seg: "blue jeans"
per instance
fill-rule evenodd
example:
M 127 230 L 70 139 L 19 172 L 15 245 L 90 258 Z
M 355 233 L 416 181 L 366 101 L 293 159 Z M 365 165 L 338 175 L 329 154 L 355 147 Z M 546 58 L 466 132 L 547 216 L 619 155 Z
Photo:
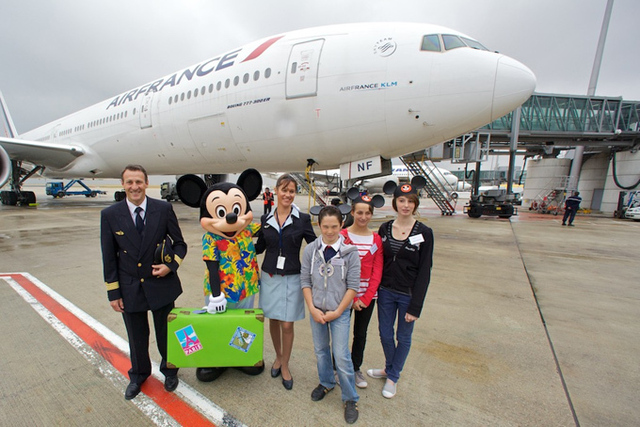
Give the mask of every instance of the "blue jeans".
M 319 376 L 320 384 L 329 389 L 335 388 L 336 383 L 333 371 L 332 354 L 335 358 L 336 368 L 341 386 L 343 402 L 360 400 L 355 387 L 355 377 L 349 349 L 350 319 L 350 310 L 346 309 L 337 319 L 325 324 L 318 323 L 310 316 L 311 327 L 314 344 L 314 349 L 317 360 L 317 367 Z
M 405 315 L 411 300 L 410 296 L 394 292 L 383 288 L 379 288 L 378 293 L 378 310 L 379 330 L 381 342 L 385 357 L 385 370 L 388 378 L 396 384 L 399 379 L 411 346 L 411 338 L 415 322 L 405 322 Z M 398 321 L 397 332 L 395 335 L 397 339 L 397 344 L 394 335 L 394 331 L 396 316 Z

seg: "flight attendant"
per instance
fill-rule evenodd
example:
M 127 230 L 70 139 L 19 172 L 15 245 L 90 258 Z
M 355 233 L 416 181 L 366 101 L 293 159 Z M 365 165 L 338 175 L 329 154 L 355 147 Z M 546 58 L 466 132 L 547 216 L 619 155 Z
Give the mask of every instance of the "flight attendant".
M 275 378 L 282 375 L 282 383 L 286 390 L 292 390 L 293 380 L 289 367 L 294 337 L 294 322 L 305 317 L 304 300 L 300 283 L 300 252 L 303 239 L 309 244 L 316 239 L 309 215 L 299 211 L 293 203 L 297 189 L 297 183 L 291 175 L 285 174 L 277 179 L 275 191 L 277 205 L 274 211 L 261 217 L 261 228 L 256 246 L 256 250 L 258 254 L 266 251 L 262 265 L 260 298 L 260 305 L 269 321 L 270 333 L 276 354 L 276 358 L 271 369 L 271 376 Z
M 419 318 L 430 281 L 434 242 L 432 229 L 413 218 L 419 204 L 416 187 L 410 184 L 402 184 L 395 189 L 392 205 L 397 214 L 397 218 L 382 224 L 378 232 L 381 237 L 384 251 L 384 264 L 382 277 L 378 292 L 378 316 L 380 337 L 385 357 L 385 369 L 368 369 L 367 374 L 373 378 L 387 378 L 381 394 L 387 399 L 395 396 L 399 379 L 410 349 L 414 322 Z M 394 324 L 397 317 L 397 327 L 394 332 Z

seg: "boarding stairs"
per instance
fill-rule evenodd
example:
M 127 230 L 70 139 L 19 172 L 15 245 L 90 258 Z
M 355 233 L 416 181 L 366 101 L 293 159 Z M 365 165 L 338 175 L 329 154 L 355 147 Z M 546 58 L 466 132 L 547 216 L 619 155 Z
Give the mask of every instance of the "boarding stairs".
M 539 213 L 549 213 L 556 215 L 564 210 L 564 203 L 567 197 L 571 192 L 570 186 L 570 176 L 562 176 L 551 179 L 536 196 L 530 206 L 530 210 L 534 210 Z
M 291 173 L 291 174 L 297 182 L 301 189 L 306 192 L 309 196 L 309 207 L 311 207 L 311 199 L 315 202 L 316 205 L 321 206 L 326 206 L 326 201 L 322 198 L 318 192 L 314 182 L 311 179 L 309 174 L 310 170 L 308 168 L 305 173 Z
M 426 181 L 424 189 L 440 210 L 442 215 L 453 215 L 455 212 L 455 205 L 457 201 L 457 193 L 447 184 L 443 176 L 439 177 L 436 175 L 441 173 L 433 162 L 424 157 L 424 152 L 419 152 L 399 157 L 411 175 L 424 177 Z

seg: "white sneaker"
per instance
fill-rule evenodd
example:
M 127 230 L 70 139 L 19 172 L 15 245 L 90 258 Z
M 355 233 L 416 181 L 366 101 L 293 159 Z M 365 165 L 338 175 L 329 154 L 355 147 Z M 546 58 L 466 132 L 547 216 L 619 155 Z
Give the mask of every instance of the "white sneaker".
M 383 397 L 388 398 L 388 399 L 393 398 L 396 394 L 397 389 L 396 384 L 389 380 L 387 380 L 383 388 L 382 393 Z
M 386 373 L 384 369 L 370 369 L 368 370 L 367 371 L 367 375 L 372 378 L 380 379 L 383 378 L 387 378 Z
M 359 370 L 355 372 L 355 383 L 358 388 L 367 388 L 368 384 L 363 374 L 360 370 Z

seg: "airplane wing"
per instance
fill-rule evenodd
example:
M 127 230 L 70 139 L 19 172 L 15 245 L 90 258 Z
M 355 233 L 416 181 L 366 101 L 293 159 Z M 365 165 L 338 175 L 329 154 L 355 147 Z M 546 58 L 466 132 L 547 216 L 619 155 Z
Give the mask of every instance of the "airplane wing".
M 12 160 L 23 160 L 38 165 L 43 165 L 59 169 L 67 165 L 75 159 L 85 153 L 82 147 L 64 144 L 47 143 L 4 137 L 0 137 L 0 145 Z

